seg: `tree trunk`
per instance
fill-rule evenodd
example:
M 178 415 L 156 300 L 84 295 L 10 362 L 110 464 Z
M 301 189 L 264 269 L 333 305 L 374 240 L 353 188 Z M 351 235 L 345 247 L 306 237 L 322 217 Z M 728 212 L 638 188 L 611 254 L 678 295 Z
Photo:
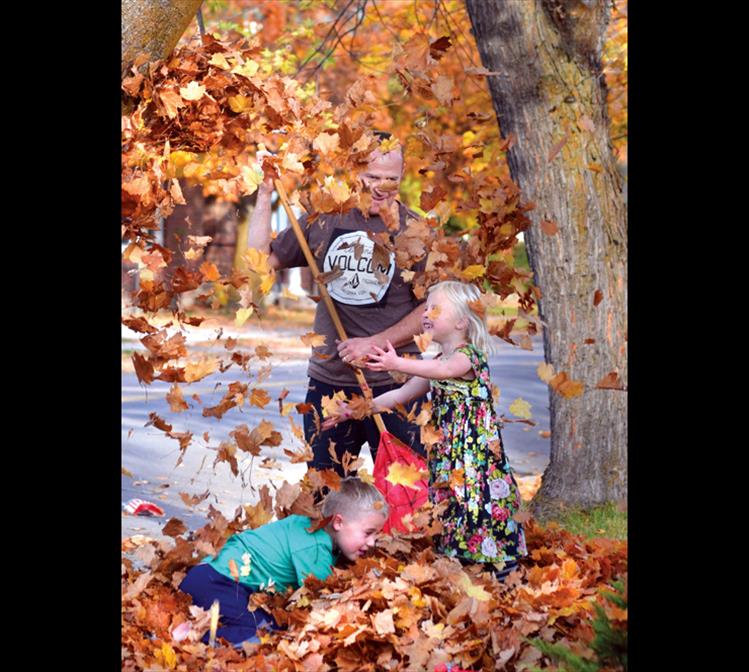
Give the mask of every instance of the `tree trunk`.
M 545 361 L 586 386 L 583 395 L 566 399 L 550 389 L 551 447 L 550 462 L 532 507 L 541 516 L 563 505 L 588 506 L 626 498 L 627 492 L 627 336 L 627 258 L 626 215 L 620 178 L 610 142 L 605 86 L 600 57 L 609 11 L 606 0 L 465 0 L 484 67 L 501 74 L 489 76 L 490 91 L 503 138 L 512 133 L 516 141 L 508 152 L 510 172 L 527 199 L 537 204 L 531 214 L 534 224 L 524 233 L 530 264 L 540 291 L 539 315 L 546 325 L 543 331 Z M 617 372 L 622 389 L 596 389 L 596 385 L 610 372 Z M 543 233 L 540 223 L 546 219 L 559 226 L 555 235 Z
M 121 0 L 121 78 L 126 77 L 133 61 L 139 53 L 145 53 L 150 61 L 165 58 L 170 54 L 200 7 L 202 0 Z

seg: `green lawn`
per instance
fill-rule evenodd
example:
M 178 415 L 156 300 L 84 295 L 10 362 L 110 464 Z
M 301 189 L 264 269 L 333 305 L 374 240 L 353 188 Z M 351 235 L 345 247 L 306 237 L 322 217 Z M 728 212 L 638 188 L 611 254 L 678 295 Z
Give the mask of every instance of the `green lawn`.
M 579 534 L 587 538 L 596 537 L 604 537 L 614 539 L 627 539 L 627 512 L 618 510 L 616 504 L 607 504 L 586 511 L 578 508 L 570 508 L 559 512 L 552 518 L 543 521 L 544 526 L 550 522 L 555 522 L 565 529 L 575 534 Z

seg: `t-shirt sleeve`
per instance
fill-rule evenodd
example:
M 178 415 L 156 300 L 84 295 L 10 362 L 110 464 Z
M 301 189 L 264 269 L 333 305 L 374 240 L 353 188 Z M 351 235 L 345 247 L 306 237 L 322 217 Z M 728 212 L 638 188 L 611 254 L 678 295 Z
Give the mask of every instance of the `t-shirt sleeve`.
M 292 268 L 306 266 L 308 265 L 306 259 L 297 239 L 296 234 L 290 224 L 287 228 L 280 232 L 276 238 L 270 242 L 270 248 L 279 260 L 281 268 Z M 309 231 L 306 225 L 307 220 L 307 216 L 303 215 L 299 220 L 300 227 L 305 234 L 305 238 L 309 241 Z
M 331 553 L 326 549 L 319 545 L 312 545 L 305 548 L 297 549 L 292 556 L 292 561 L 297 578 L 298 584 L 301 586 L 305 579 L 311 574 L 321 580 L 325 580 L 332 572 L 332 566 L 334 559 Z

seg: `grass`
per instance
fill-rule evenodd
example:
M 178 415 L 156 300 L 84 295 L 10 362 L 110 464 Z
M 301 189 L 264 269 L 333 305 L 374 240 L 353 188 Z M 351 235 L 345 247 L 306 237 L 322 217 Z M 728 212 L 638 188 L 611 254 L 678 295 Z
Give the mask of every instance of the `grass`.
M 600 537 L 624 540 L 627 536 L 627 512 L 619 510 L 615 504 L 609 503 L 587 510 L 576 508 L 571 508 L 560 510 L 551 518 L 542 521 L 543 526 L 553 521 L 570 532 L 584 536 L 585 538 Z

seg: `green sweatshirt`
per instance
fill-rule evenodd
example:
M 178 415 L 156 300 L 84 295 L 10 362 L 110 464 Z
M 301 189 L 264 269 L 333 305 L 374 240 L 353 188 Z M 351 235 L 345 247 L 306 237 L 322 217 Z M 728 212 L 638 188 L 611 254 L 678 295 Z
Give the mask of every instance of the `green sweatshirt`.
M 273 521 L 253 530 L 249 530 L 233 535 L 228 539 L 215 558 L 204 561 L 224 576 L 235 580 L 229 568 L 229 561 L 233 559 L 240 574 L 238 581 L 254 590 L 268 590 L 271 586 L 278 592 L 284 592 L 289 585 L 298 588 L 309 574 L 323 580 L 331 574 L 336 558 L 333 552 L 332 538 L 323 528 L 311 534 L 306 529 L 312 524 L 309 517 L 297 515 L 291 515 L 278 521 Z

